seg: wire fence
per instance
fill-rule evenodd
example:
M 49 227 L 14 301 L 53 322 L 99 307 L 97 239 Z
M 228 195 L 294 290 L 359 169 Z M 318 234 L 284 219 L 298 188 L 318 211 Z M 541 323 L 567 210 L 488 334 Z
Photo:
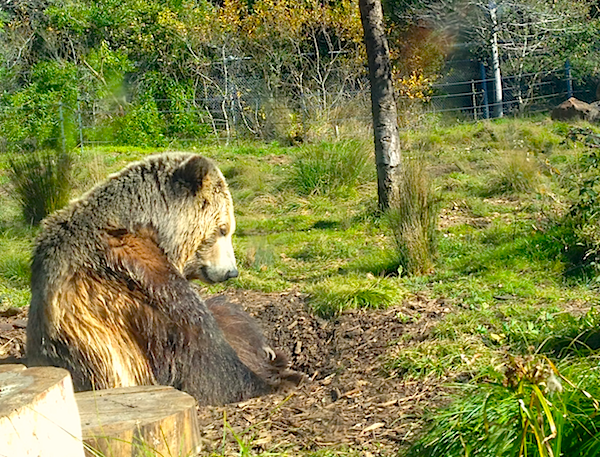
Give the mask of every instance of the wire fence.
M 502 78 L 502 102 L 495 102 L 494 78 L 485 77 L 487 71 L 482 70 L 483 78 L 456 81 L 452 80 L 433 85 L 434 95 L 430 97 L 429 112 L 458 114 L 467 119 L 477 120 L 498 117 L 500 111 L 504 115 L 516 115 L 531 114 L 548 111 L 568 98 L 573 96 L 586 100 L 591 100 L 594 95 L 591 89 L 584 87 L 576 88 L 569 66 L 563 68 L 533 73 L 525 73 Z
M 364 81 L 340 88 L 335 86 L 278 97 L 267 91 L 260 79 L 248 76 L 248 72 L 229 71 L 226 75 L 218 75 L 204 81 L 193 97 L 157 98 L 133 102 L 124 97 L 95 98 L 81 93 L 76 102 L 70 104 L 59 101 L 8 106 L 0 101 L 0 150 L 21 149 L 87 147 L 102 145 L 162 145 L 212 141 L 225 142 L 242 138 L 281 139 L 302 141 L 311 131 L 316 135 L 325 133 L 338 137 L 341 131 L 354 132 L 359 124 L 369 129 L 371 120 L 368 84 Z M 398 101 L 400 118 L 435 115 L 474 121 L 505 115 L 522 115 L 547 111 L 571 96 L 591 101 L 592 90 L 575 84 L 568 67 L 561 69 L 509 76 L 502 79 L 503 99 L 495 103 L 494 81 L 482 67 L 481 78 L 462 79 L 450 76 L 432 86 L 430 96 L 421 100 L 400 97 Z

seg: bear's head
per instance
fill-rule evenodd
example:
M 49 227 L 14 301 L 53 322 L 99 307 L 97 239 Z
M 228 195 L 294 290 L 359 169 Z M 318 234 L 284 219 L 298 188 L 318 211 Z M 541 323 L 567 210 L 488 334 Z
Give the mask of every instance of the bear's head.
M 224 281 L 238 276 L 232 241 L 232 236 L 235 230 L 235 222 L 232 199 L 223 175 L 213 162 L 201 156 L 192 155 L 179 165 L 173 173 L 173 180 L 176 187 L 185 188 L 191 199 L 191 211 L 184 220 L 190 221 L 187 225 L 177 227 L 179 246 L 179 268 L 188 279 L 197 279 L 210 284 Z

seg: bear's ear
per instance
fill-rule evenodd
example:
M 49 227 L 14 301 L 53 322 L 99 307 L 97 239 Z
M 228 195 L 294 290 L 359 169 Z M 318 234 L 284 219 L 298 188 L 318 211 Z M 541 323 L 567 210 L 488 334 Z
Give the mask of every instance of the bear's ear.
M 188 189 L 195 194 L 203 187 L 203 181 L 208 174 L 214 167 L 210 161 L 201 156 L 192 156 L 181 164 L 173 173 L 173 181 L 178 184 Z

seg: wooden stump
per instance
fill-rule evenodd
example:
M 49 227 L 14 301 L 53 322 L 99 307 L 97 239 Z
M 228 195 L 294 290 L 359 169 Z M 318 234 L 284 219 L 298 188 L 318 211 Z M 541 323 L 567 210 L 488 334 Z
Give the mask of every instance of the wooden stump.
M 29 456 L 50 457 L 84 457 L 81 436 L 81 428 L 70 375 L 66 370 L 53 367 L 39 367 L 27 368 L 22 365 L 0 365 L 0 454 L 4 457 L 25 457 Z
M 138 386 L 77 393 L 76 398 L 80 413 L 84 442 L 93 449 L 101 452 L 107 457 L 122 457 L 156 455 L 168 457 L 181 457 L 196 454 L 199 450 L 199 434 L 195 399 L 187 394 L 167 386 Z M 89 451 L 87 455 L 95 455 Z

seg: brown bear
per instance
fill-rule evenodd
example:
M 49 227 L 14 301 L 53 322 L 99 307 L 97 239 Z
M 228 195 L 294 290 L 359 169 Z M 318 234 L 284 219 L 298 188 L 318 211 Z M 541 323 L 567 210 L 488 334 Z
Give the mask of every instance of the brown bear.
M 268 347 L 257 326 L 248 315 L 224 299 L 214 299 L 207 304 L 200 297 L 190 279 L 199 279 L 208 283 L 221 282 L 238 275 L 232 242 L 235 225 L 232 199 L 222 173 L 210 160 L 194 154 L 172 153 L 153 156 L 127 167 L 47 219 L 37 239 L 33 255 L 31 284 L 32 295 L 27 332 L 27 356 L 30 364 L 61 366 L 71 371 L 76 389 L 81 390 L 152 384 L 170 385 L 189 393 L 202 404 L 222 404 L 268 393 L 286 379 L 297 382 L 300 378 L 288 370 L 285 358 Z

